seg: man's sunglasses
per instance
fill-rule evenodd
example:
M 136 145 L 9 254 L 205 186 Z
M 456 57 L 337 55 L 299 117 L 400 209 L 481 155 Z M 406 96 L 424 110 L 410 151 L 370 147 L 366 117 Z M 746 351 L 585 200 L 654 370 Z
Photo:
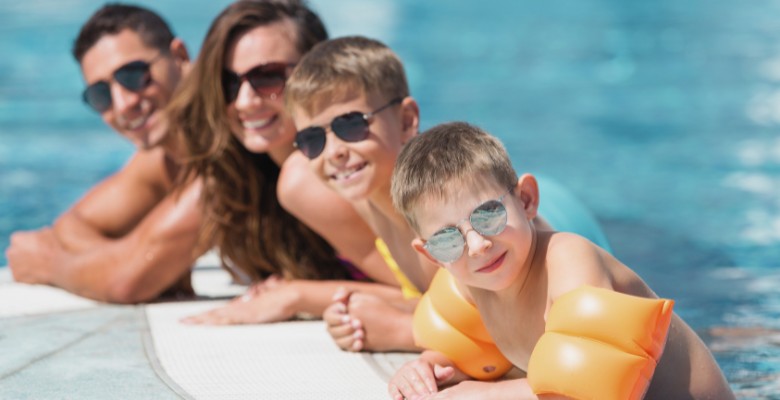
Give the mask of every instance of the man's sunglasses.
M 458 228 L 465 220 L 454 226 L 447 226 L 434 233 L 426 242 L 424 246 L 428 253 L 442 263 L 451 263 L 457 261 L 463 254 L 466 242 L 465 234 Z M 503 203 L 504 196 L 511 193 L 511 189 L 497 199 L 487 201 L 476 207 L 469 215 L 468 219 L 472 228 L 482 236 L 492 236 L 500 234 L 505 229 L 507 222 L 507 211 Z
M 357 111 L 348 113 L 335 117 L 331 122 L 330 127 L 334 134 L 340 139 L 346 142 L 358 142 L 366 139 L 369 134 L 368 128 L 370 119 L 376 114 L 393 105 L 401 103 L 404 98 L 395 98 L 383 106 L 367 114 Z M 310 159 L 316 158 L 321 154 L 325 147 L 326 141 L 326 127 L 312 126 L 297 132 L 294 143 L 295 147 L 302 151 L 303 154 Z
M 112 75 L 114 80 L 126 89 L 134 92 L 138 92 L 144 89 L 151 83 L 152 79 L 150 71 L 151 65 L 161 57 L 162 52 L 149 61 L 137 60 L 126 64 L 117 69 Z M 111 108 L 112 102 L 110 82 L 103 80 L 90 85 L 82 92 L 82 97 L 85 103 L 101 114 Z
M 238 96 L 241 86 L 244 81 L 248 81 L 257 94 L 262 97 L 274 99 L 282 93 L 288 76 L 288 71 L 295 66 L 293 64 L 278 62 L 264 64 L 258 65 L 241 75 L 229 70 L 224 70 L 222 76 L 222 81 L 225 101 L 229 104 L 235 101 Z

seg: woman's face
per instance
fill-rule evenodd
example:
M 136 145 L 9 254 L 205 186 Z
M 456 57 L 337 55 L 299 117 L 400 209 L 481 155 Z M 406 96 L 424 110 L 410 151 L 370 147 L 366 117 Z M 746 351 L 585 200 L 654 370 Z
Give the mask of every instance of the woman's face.
M 256 153 L 268 153 L 279 165 L 294 149 L 292 144 L 295 134 L 295 128 L 285 109 L 282 95 L 260 95 L 245 78 L 241 82 L 236 99 L 227 105 L 227 114 L 232 132 L 249 151 Z M 296 32 L 291 21 L 281 21 L 268 25 L 256 27 L 240 35 L 227 49 L 224 68 L 240 76 L 257 66 L 272 63 L 296 64 L 301 57 L 296 47 Z M 288 76 L 292 68 L 288 68 Z

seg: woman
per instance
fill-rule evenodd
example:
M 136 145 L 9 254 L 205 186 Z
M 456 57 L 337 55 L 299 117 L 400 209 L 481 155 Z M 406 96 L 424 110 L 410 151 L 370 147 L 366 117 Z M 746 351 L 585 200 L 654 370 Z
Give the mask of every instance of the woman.
M 184 322 L 217 324 L 269 322 L 290 319 L 300 312 L 320 317 L 339 287 L 376 294 L 392 302 L 402 299 L 394 277 L 374 248 L 375 235 L 348 204 L 320 182 L 304 165 L 286 168 L 284 183 L 280 183 L 280 167 L 293 152 L 294 126 L 284 109 L 282 95 L 286 78 L 302 55 L 317 43 L 328 38 L 320 19 L 299 1 L 257 1 L 241 0 L 227 7 L 213 22 L 205 39 L 198 59 L 169 105 L 170 127 L 191 156 L 185 176 L 204 178 L 204 202 L 206 223 L 202 239 L 218 247 L 223 264 L 237 277 L 257 283 L 250 291 L 221 308 L 189 318 Z M 350 275 L 355 278 L 361 273 L 381 284 L 344 280 Z M 298 212 L 299 221 L 281 206 L 286 200 Z M 360 267 L 357 271 L 349 262 Z

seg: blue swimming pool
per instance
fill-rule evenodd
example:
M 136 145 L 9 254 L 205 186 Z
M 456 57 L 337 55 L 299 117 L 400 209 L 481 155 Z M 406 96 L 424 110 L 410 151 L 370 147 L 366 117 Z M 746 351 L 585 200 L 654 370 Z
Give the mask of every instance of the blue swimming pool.
M 780 3 L 764 0 L 748 2 L 676 1 L 631 2 L 599 0 L 537 2 L 508 0 L 490 2 L 454 1 L 373 0 L 313 1 L 334 36 L 356 33 L 379 38 L 395 48 L 406 64 L 413 93 L 420 102 L 424 128 L 449 120 L 465 120 L 482 126 L 504 140 L 519 170 L 543 173 L 565 184 L 593 209 L 607 231 L 617 256 L 644 276 L 658 294 L 677 300 L 677 311 L 706 339 L 741 399 L 780 398 L 780 233 L 780 24 Z M 78 99 L 83 82 L 68 50 L 81 22 L 99 5 L 88 2 L 57 2 L 30 0 L 20 3 L 0 3 L 0 108 L 0 248 L 6 248 L 11 231 L 46 225 L 94 183 L 121 166 L 133 149 L 110 131 Z M 209 21 L 227 2 L 194 0 L 183 8 L 178 1 L 141 1 L 164 14 L 195 54 Z

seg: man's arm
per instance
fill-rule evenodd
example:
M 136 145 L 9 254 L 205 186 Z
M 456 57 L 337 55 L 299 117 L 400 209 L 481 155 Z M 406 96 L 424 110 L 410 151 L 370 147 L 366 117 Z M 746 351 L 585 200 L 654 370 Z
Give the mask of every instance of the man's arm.
M 164 155 L 161 151 L 137 153 L 120 172 L 98 185 L 58 220 L 53 229 L 45 228 L 35 232 L 24 232 L 13 234 L 7 255 L 14 277 L 21 282 L 51 284 L 83 296 L 103 301 L 130 303 L 149 300 L 157 296 L 186 274 L 200 251 L 195 249 L 200 225 L 200 183 L 193 184 L 178 194 L 170 193 L 169 176 Z

